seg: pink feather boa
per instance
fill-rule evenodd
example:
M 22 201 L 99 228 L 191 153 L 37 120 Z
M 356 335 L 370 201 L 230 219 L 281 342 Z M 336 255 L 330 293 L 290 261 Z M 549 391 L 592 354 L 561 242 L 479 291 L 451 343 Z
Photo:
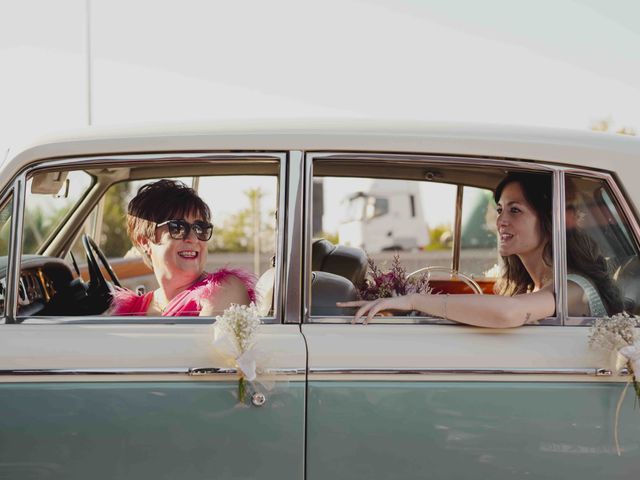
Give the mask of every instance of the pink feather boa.
M 256 279 L 254 275 L 240 269 L 224 268 L 208 275 L 204 279 L 196 283 L 172 299 L 163 312 L 161 316 L 198 316 L 201 309 L 200 301 L 214 296 L 222 283 L 230 276 L 235 276 L 245 285 L 250 301 L 255 303 L 256 299 L 255 284 Z M 111 314 L 115 316 L 145 316 L 153 297 L 153 292 L 149 292 L 144 295 L 139 295 L 128 289 L 116 287 L 112 295 Z

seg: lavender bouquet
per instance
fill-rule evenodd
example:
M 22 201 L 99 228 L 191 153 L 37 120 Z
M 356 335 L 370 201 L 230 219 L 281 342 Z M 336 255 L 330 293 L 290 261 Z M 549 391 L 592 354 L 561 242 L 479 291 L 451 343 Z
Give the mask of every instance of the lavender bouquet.
M 374 300 L 380 298 L 399 296 L 414 293 L 421 293 L 425 294 L 430 292 L 428 274 L 407 278 L 406 269 L 401 265 L 399 256 L 397 253 L 393 258 L 390 271 L 384 272 L 376 265 L 372 258 L 368 257 L 368 270 L 367 275 L 362 283 L 356 285 L 359 295 L 362 300 Z

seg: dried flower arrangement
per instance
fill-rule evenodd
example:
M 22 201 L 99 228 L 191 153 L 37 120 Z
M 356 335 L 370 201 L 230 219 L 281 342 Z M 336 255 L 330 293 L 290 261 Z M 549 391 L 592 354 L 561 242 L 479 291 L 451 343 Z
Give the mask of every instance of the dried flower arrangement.
M 621 393 L 616 407 L 614 429 L 614 440 L 618 456 L 622 455 L 618 438 L 618 428 L 620 411 L 629 383 L 633 384 L 636 397 L 636 405 L 640 398 L 640 384 L 638 380 L 640 373 L 640 343 L 636 342 L 636 328 L 640 326 L 640 319 L 624 312 L 613 316 L 597 319 L 591 328 L 589 338 L 589 345 L 605 350 L 616 355 L 616 362 L 615 369 L 617 374 L 624 366 L 629 372 L 631 378 Z
M 589 338 L 589 345 L 601 349 L 614 353 L 620 354 L 622 358 L 622 364 L 618 367 L 626 367 L 632 376 L 632 380 L 637 399 L 640 400 L 640 384 L 638 380 L 639 371 L 634 368 L 634 359 L 630 358 L 631 350 L 627 347 L 634 347 L 636 338 L 636 333 L 635 328 L 640 326 L 640 319 L 623 312 L 614 316 L 597 319 L 591 328 Z
M 356 285 L 360 298 L 364 300 L 374 300 L 380 298 L 399 296 L 414 293 L 421 293 L 425 294 L 430 292 L 429 281 L 428 274 L 407 278 L 406 269 L 401 265 L 399 255 L 395 254 L 392 262 L 390 271 L 384 272 L 377 266 L 371 257 L 368 258 L 368 268 L 367 276 L 362 283 Z

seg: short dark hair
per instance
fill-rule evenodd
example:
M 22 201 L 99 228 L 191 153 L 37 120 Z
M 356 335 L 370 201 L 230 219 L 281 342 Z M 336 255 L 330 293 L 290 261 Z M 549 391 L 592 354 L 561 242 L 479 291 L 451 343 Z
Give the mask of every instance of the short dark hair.
M 184 218 L 190 214 L 197 214 L 208 223 L 211 219 L 211 212 L 208 206 L 198 195 L 195 191 L 180 181 L 167 179 L 163 179 L 141 186 L 136 195 L 129 203 L 127 213 L 127 232 L 134 246 L 138 246 L 141 238 L 146 238 L 154 242 L 156 225 L 168 220 Z

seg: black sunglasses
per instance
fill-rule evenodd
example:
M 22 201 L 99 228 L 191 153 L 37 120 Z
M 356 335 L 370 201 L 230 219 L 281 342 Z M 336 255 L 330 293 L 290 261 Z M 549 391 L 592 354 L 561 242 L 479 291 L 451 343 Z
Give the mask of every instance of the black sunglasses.
M 169 220 L 155 225 L 157 229 L 167 224 L 171 238 L 178 240 L 182 240 L 188 237 L 191 230 L 193 230 L 197 239 L 201 241 L 208 241 L 212 237 L 213 225 L 210 223 L 202 221 L 196 221 L 192 224 L 181 219 L 179 220 Z

